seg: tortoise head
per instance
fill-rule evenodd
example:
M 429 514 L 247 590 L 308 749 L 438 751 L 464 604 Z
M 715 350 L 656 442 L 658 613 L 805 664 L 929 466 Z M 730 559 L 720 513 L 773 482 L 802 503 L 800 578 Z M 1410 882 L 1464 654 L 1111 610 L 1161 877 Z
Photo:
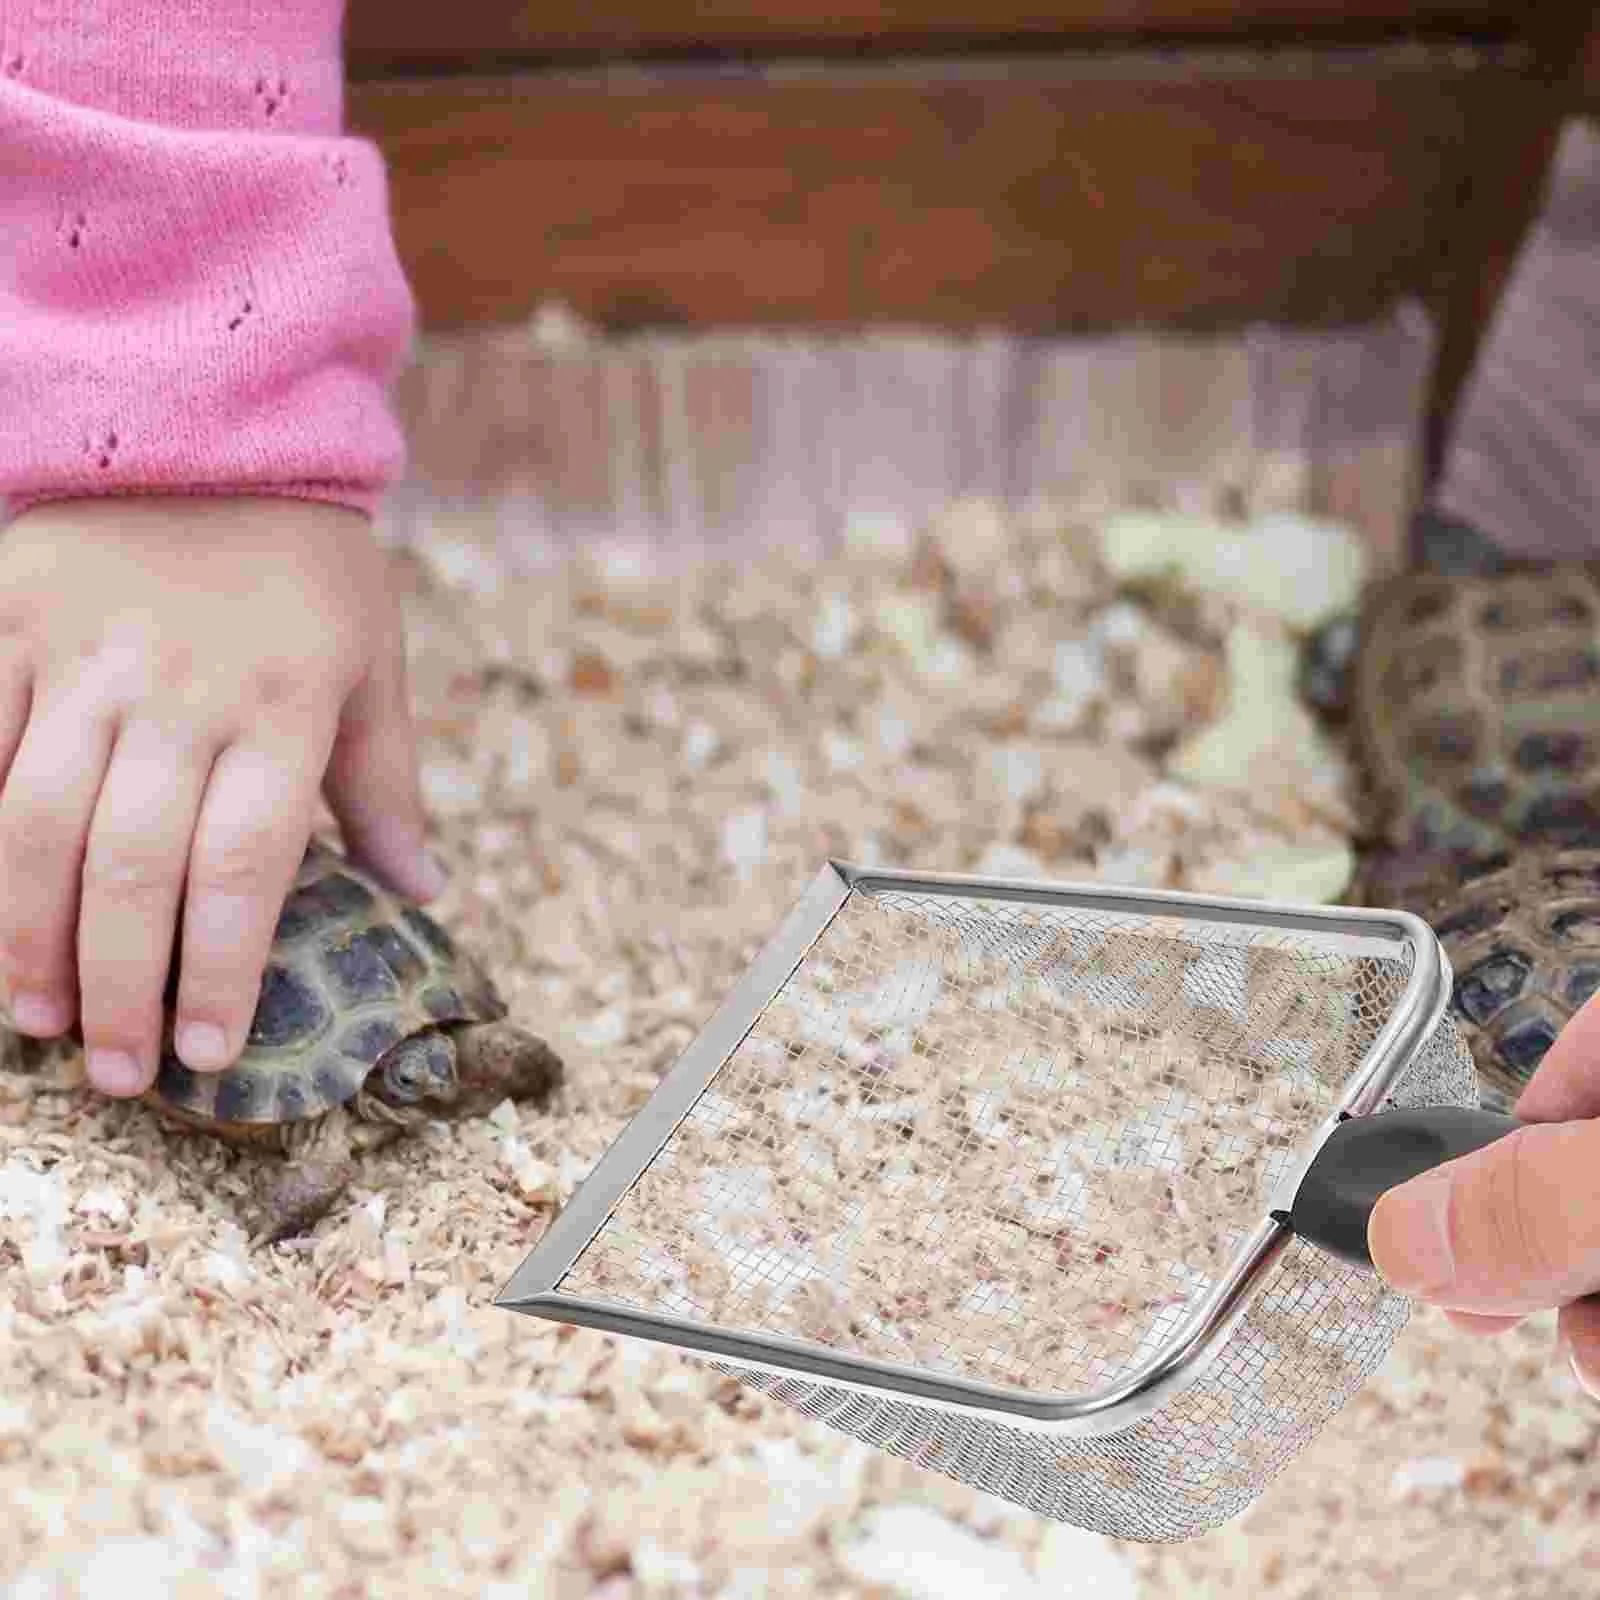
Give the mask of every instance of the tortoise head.
M 396 1042 L 375 1065 L 367 1080 L 367 1092 L 378 1101 L 400 1111 L 433 1104 L 451 1106 L 459 1096 L 456 1049 L 452 1036 L 434 1027 L 410 1035 Z
M 454 1115 L 475 1115 L 491 1109 L 505 1099 L 539 1102 L 545 1100 L 565 1075 L 563 1061 L 543 1040 L 505 1019 L 424 1029 L 397 1042 L 375 1066 L 368 1080 L 368 1093 L 379 1102 L 400 1111 L 425 1108 L 447 1109 Z

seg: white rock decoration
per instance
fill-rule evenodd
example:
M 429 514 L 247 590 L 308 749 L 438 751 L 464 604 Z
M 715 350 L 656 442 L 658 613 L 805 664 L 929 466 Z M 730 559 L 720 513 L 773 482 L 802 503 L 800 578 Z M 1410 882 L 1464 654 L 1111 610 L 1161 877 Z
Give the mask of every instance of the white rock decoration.
M 1267 586 L 1259 600 L 1252 594 L 1253 603 L 1276 614 L 1290 627 L 1309 631 L 1329 617 L 1358 603 L 1368 572 L 1368 551 L 1357 533 L 1347 525 L 1287 511 L 1262 516 L 1249 525 L 1249 534 L 1258 553 L 1260 576 Z
M 1174 574 L 1204 586 L 1218 563 L 1217 551 L 1230 537 L 1232 529 L 1217 519 L 1179 512 L 1129 510 L 1113 514 L 1100 525 L 1101 560 L 1114 578 L 1123 581 Z
M 1182 741 L 1168 760 L 1168 773 L 1192 783 L 1216 787 L 1244 789 L 1293 777 L 1294 770 L 1324 771 L 1338 766 L 1338 755 L 1300 700 L 1296 686 L 1298 650 L 1291 638 L 1264 633 L 1241 623 L 1226 640 L 1227 671 L 1226 708 L 1219 719 Z M 1273 772 L 1264 764 L 1270 756 Z
M 1322 843 L 1293 844 L 1259 849 L 1246 860 L 1211 861 L 1191 873 L 1191 886 L 1199 892 L 1309 904 L 1329 904 L 1337 900 L 1349 886 L 1356 866 L 1354 851 L 1344 839 L 1333 839 Z
M 1367 553 L 1357 533 L 1343 524 L 1291 512 L 1268 513 L 1245 525 L 1179 512 L 1128 511 L 1111 516 L 1100 527 L 1102 558 L 1110 572 L 1121 581 L 1170 576 L 1191 587 L 1224 596 L 1298 630 L 1308 630 L 1357 601 L 1367 574 Z

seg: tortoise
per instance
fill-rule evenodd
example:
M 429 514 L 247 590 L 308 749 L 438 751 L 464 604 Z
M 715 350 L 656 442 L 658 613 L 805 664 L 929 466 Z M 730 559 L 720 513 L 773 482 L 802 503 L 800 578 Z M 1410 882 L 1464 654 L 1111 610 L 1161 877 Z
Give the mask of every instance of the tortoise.
M 1481 1099 L 1490 1108 L 1508 1113 L 1564 1026 L 1600 988 L 1600 849 L 1536 845 L 1523 851 L 1456 861 L 1413 890 L 1409 907 L 1431 924 L 1450 960 L 1454 978 L 1450 1011 L 1478 1067 Z
M 208 1132 L 233 1145 L 276 1152 L 289 1159 L 256 1170 L 253 1243 L 273 1243 L 306 1232 L 329 1211 L 354 1176 L 354 1156 L 386 1145 L 432 1117 L 484 1115 L 502 1100 L 544 1102 L 563 1078 L 564 1064 L 546 1042 L 507 1020 L 507 1009 L 485 971 L 420 907 L 387 888 L 315 837 L 311 839 L 279 918 L 249 1034 L 238 1061 L 220 1073 L 196 1073 L 183 1065 L 171 1048 L 175 980 L 169 978 L 161 1059 L 156 1078 L 143 1098 L 179 1128 Z M 39 1041 L 13 1034 L 9 1046 L 19 1065 L 36 1067 L 52 1046 L 82 1047 L 76 1026 L 67 1041 Z
M 1434 927 L 1455 971 L 1452 1012 L 1475 1057 L 1485 1104 L 1508 1110 L 1566 1021 L 1600 988 L 1600 564 L 1509 562 L 1477 531 L 1433 516 L 1422 520 L 1417 569 L 1372 587 L 1357 616 L 1337 617 L 1307 643 L 1301 692 L 1345 734 L 1362 782 L 1360 864 L 1346 901 L 1415 911 Z

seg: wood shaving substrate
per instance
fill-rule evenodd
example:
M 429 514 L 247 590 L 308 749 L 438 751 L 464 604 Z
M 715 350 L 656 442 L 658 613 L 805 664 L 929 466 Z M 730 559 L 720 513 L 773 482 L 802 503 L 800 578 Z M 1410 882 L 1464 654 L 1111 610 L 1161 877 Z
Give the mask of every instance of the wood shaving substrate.
M 1591 1464 L 1597 1416 L 1549 1359 L 1550 1318 L 1478 1343 L 1421 1313 L 1382 1372 L 1289 1472 L 1239 1521 L 1185 1547 L 1124 1546 L 1049 1524 L 850 1440 L 665 1351 L 516 1316 L 490 1303 L 549 1221 L 769 935 L 824 858 L 1218 888 L 1345 847 L 1345 773 L 1293 767 L 1241 794 L 1185 787 L 1162 773 L 1177 732 L 1218 715 L 1228 611 L 1219 601 L 1119 597 L 1096 561 L 1095 520 L 1113 508 L 1083 505 L 1015 515 L 961 506 L 915 541 L 875 528 L 828 562 L 703 572 L 667 583 L 590 570 L 512 581 L 469 518 L 443 519 L 398 565 L 406 583 L 412 677 L 436 839 L 455 876 L 438 913 L 487 957 L 516 1016 L 552 1037 L 571 1068 L 558 1102 L 424 1135 L 367 1161 L 354 1195 L 308 1241 L 250 1254 L 230 1209 L 242 1155 L 162 1131 L 149 1110 L 87 1095 L 73 1070 L 44 1088 L 6 1079 L 0 1107 L 0 1494 L 0 1570 L 16 1600 L 65 1595 L 382 1596 L 1046 1596 L 1569 1595 L 1600 1590 Z

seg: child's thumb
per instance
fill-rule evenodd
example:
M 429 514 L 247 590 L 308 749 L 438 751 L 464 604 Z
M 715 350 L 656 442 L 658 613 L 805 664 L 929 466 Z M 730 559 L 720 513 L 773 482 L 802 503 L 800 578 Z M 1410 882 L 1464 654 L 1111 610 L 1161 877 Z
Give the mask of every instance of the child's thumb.
M 1369 1249 L 1381 1276 L 1397 1289 L 1451 1309 L 1517 1317 L 1566 1304 L 1600 1289 L 1600 1120 L 1530 1125 L 1480 1150 L 1451 1161 L 1384 1194 L 1373 1211 L 1368 1230 Z
M 430 900 L 442 890 L 448 877 L 425 845 L 426 814 L 422 803 L 415 732 L 407 692 L 403 648 L 397 646 L 362 682 L 345 702 L 324 788 L 350 853 L 396 889 L 418 900 Z

